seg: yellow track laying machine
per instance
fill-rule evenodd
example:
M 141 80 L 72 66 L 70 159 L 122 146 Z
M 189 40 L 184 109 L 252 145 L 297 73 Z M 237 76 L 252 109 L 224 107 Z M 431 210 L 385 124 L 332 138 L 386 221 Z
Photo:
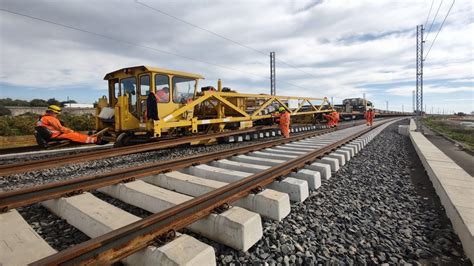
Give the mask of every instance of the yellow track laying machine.
M 272 120 L 272 115 L 280 106 L 290 111 L 292 123 L 315 124 L 320 120 L 321 114 L 333 111 L 333 107 L 326 98 L 316 98 L 281 96 L 276 96 L 265 94 L 243 94 L 222 86 L 220 79 L 217 85 L 217 89 L 211 86 L 199 88 L 198 83 L 200 79 L 204 79 L 201 75 L 146 66 L 135 66 L 121 69 L 107 74 L 104 79 L 108 81 L 108 97 L 104 96 L 98 100 L 96 115 L 96 131 L 107 131 L 105 137 L 119 145 L 123 145 L 132 142 L 141 142 L 155 139 L 177 137 L 185 135 L 210 133 L 247 128 L 267 123 Z

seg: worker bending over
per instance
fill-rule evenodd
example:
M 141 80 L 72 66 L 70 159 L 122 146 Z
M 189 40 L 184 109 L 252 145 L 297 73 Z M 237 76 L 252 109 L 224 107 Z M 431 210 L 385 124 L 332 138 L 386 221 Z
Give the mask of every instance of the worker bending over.
M 323 117 L 328 121 L 327 124 L 330 127 L 337 126 L 338 123 L 340 118 L 339 115 L 339 113 L 335 111 L 332 112 L 328 114 L 323 114 Z
M 284 138 L 289 138 L 290 124 L 290 113 L 284 107 L 280 107 L 279 109 L 279 113 L 278 113 L 273 116 L 277 117 L 277 121 L 279 122 L 279 126 L 281 131 Z
M 364 118 L 365 116 L 367 126 L 371 126 L 373 125 L 373 121 L 375 117 L 375 113 L 373 109 L 372 108 L 368 108 L 364 114 Z
M 61 108 L 56 105 L 50 105 L 43 116 L 38 119 L 36 126 L 42 128 L 41 132 L 39 132 L 42 138 L 46 141 L 54 139 L 59 140 L 65 139 L 80 143 L 98 143 L 99 141 L 98 136 L 90 136 L 78 133 L 68 128 L 61 125 L 61 123 L 57 117 L 57 115 L 61 113 Z

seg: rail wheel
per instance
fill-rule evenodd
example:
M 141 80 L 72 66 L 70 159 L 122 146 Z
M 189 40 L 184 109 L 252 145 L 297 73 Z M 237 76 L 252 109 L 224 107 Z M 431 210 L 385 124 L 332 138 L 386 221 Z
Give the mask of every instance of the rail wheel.
M 120 147 L 127 146 L 130 142 L 131 137 L 132 137 L 129 133 L 125 132 L 124 132 L 120 134 L 119 135 L 116 140 L 114 144 L 114 147 Z

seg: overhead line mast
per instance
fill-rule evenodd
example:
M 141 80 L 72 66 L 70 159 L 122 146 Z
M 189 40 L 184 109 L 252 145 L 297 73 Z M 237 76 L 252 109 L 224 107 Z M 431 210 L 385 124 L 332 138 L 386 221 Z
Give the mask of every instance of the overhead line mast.
M 423 37 L 423 33 L 424 29 L 423 25 L 417 25 L 416 52 L 416 117 L 417 131 L 422 131 L 421 119 L 423 111 L 423 44 L 424 42 Z
M 275 58 L 275 52 L 270 52 L 270 94 L 272 95 L 276 95 L 276 77 Z

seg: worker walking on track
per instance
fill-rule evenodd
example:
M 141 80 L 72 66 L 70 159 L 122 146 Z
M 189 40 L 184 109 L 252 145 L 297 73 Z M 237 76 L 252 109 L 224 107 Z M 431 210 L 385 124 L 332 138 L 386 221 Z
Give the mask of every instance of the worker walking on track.
M 98 136 L 90 136 L 78 133 L 68 128 L 63 126 L 57 117 L 57 115 L 61 113 L 61 108 L 56 105 L 50 105 L 43 116 L 38 119 L 36 126 L 42 128 L 42 138 L 47 141 L 54 139 L 58 140 L 65 139 L 80 143 L 97 143 L 100 141 Z
M 337 126 L 339 122 L 340 118 L 339 113 L 337 111 L 333 111 L 331 114 L 333 118 L 334 127 L 335 126 Z
M 375 117 L 375 113 L 373 109 L 372 108 L 368 108 L 364 114 L 364 118 L 365 116 L 367 126 L 372 126 L 373 124 L 373 120 Z
M 290 126 L 290 122 L 291 118 L 290 117 L 290 113 L 284 107 L 280 107 L 279 109 L 279 113 L 278 113 L 273 116 L 277 117 L 277 121 L 279 122 L 279 126 L 281 131 L 284 138 L 289 138 Z

